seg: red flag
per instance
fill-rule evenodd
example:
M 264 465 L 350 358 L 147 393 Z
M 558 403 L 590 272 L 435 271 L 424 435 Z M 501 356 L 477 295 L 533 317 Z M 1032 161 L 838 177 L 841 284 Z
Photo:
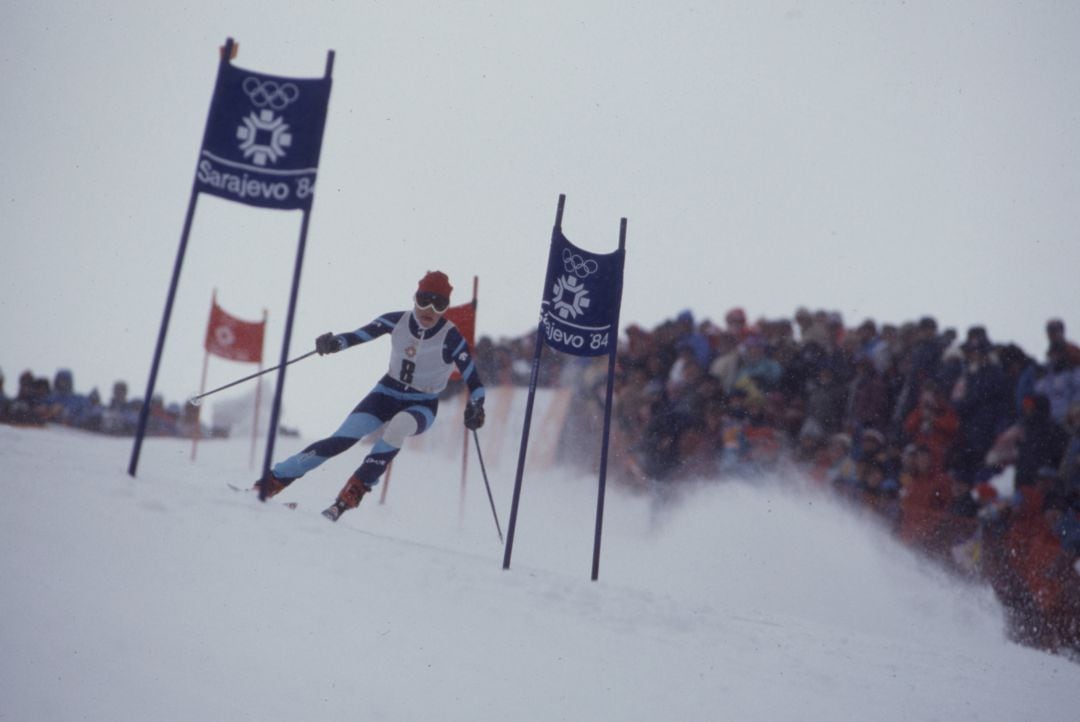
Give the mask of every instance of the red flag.
M 458 329 L 469 345 L 471 349 L 475 342 L 475 337 L 476 311 L 473 301 L 469 303 L 447 309 L 445 317 L 453 323 Z
M 204 347 L 208 353 L 241 362 L 262 363 L 262 357 L 265 327 L 265 321 L 251 322 L 237 319 L 226 312 L 213 300 Z
M 476 309 L 475 302 L 471 301 L 467 304 L 451 307 L 445 312 L 445 317 L 457 327 L 468 345 L 470 352 L 472 352 L 475 342 Z M 456 380 L 460 378 L 460 374 L 455 367 L 450 379 Z

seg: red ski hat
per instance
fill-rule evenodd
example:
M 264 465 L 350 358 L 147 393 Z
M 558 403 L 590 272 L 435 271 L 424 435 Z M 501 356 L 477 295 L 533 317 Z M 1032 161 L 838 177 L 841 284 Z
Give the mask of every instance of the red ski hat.
M 440 271 L 429 271 L 419 282 L 417 292 L 425 292 L 437 294 L 444 297 L 449 300 L 453 289 L 446 275 Z

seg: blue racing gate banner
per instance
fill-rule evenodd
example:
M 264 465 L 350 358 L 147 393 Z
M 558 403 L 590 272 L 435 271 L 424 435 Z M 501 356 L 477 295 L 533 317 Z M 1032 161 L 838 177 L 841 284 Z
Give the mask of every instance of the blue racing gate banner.
M 227 57 L 222 57 L 196 173 L 196 190 L 250 205 L 280 209 L 311 209 L 320 151 L 331 86 L 331 78 L 298 79 L 273 76 L 232 66 Z
M 533 408 L 544 344 L 567 354 L 585 357 L 608 356 L 607 378 L 600 462 L 592 573 L 593 581 L 598 578 L 601 539 L 616 360 L 625 258 L 626 218 L 621 218 L 618 249 L 610 254 L 591 253 L 572 244 L 561 231 L 565 195 L 560 195 L 550 247 L 524 420 L 503 562 L 503 569 L 509 569 L 515 535 Z
M 266 449 L 265 474 L 269 472 L 279 415 L 292 328 L 299 292 L 299 282 L 329 100 L 334 51 L 328 51 L 324 77 L 315 79 L 286 78 L 238 68 L 230 65 L 238 45 L 229 37 L 220 52 L 218 72 L 191 192 L 167 296 L 128 470 L 130 476 L 135 476 L 169 324 L 200 192 L 253 206 L 287 210 L 299 209 L 303 212 L 281 353 Z
M 557 350 L 577 356 L 601 356 L 609 353 L 618 340 L 618 321 L 625 251 L 621 249 L 609 254 L 597 254 L 586 251 L 572 244 L 557 225 L 553 232 L 549 256 L 544 296 L 541 306 L 541 316 L 546 344 Z

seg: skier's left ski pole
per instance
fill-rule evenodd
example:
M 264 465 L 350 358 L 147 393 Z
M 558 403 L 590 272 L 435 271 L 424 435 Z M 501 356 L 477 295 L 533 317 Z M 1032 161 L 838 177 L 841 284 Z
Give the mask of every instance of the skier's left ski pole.
M 192 396 L 188 399 L 188 403 L 195 406 L 199 405 L 202 399 L 208 396 L 244 382 L 294 363 L 316 354 L 317 350 L 316 349 L 278 365 L 250 375 L 227 384 L 207 392 Z
M 473 436 L 484 481 L 497 530 L 500 542 L 504 540 L 497 514 L 484 463 L 480 447 L 476 430 L 473 428 Z

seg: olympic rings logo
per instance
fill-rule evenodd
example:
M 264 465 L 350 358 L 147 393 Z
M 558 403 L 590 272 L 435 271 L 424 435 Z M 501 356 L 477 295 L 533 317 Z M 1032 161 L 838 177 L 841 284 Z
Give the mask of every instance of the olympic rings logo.
M 299 98 L 299 88 L 293 83 L 282 83 L 272 80 L 261 80 L 256 77 L 248 77 L 243 81 L 242 89 L 256 107 L 261 108 L 269 108 L 277 111 L 281 111 Z
M 579 278 L 584 279 L 598 270 L 598 265 L 596 261 L 590 259 L 586 261 L 582 256 L 572 253 L 569 248 L 564 248 L 563 255 L 564 267 L 567 273 L 572 273 Z

